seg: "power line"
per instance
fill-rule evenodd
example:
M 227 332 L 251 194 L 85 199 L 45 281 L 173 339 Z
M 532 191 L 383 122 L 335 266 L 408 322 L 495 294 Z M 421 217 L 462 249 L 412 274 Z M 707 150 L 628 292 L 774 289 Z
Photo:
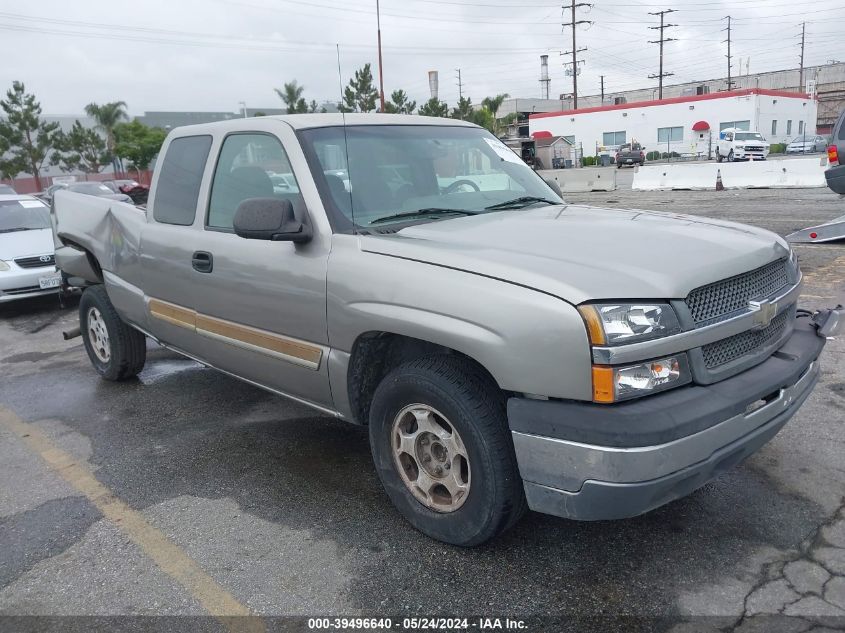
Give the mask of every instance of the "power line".
M 572 50 L 561 54 L 565 56 L 571 53 L 572 57 L 573 97 L 573 109 L 577 110 L 578 106 L 577 78 L 579 70 L 578 64 L 583 63 L 583 59 L 579 62 L 577 58 L 577 53 L 588 50 L 585 48 L 578 49 L 576 43 L 576 34 L 577 26 L 581 24 L 592 24 L 592 21 L 584 20 L 576 20 L 576 8 L 585 6 L 592 7 L 592 4 L 581 2 L 576 4 L 576 0 L 571 0 L 570 8 L 571 12 L 571 22 L 562 24 L 563 29 L 570 25 L 572 34 Z M 565 10 L 565 5 L 561 10 Z
M 660 25 L 648 28 L 652 30 L 659 30 L 660 38 L 655 41 L 649 41 L 649 43 L 655 43 L 659 44 L 659 73 L 655 75 L 649 75 L 649 79 L 658 78 L 659 84 L 659 93 L 658 98 L 663 100 L 663 78 L 667 76 L 671 76 L 675 73 L 668 73 L 664 72 L 664 59 L 663 46 L 665 42 L 675 41 L 675 38 L 665 38 L 664 33 L 665 29 L 678 25 L 672 24 L 664 24 L 664 15 L 675 12 L 674 8 L 655 12 L 650 12 L 649 15 L 660 15 Z

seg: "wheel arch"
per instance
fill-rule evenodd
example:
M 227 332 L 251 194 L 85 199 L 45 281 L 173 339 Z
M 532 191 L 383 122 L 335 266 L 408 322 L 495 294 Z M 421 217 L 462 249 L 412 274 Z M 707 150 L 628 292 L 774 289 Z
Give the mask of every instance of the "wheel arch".
M 380 330 L 371 330 L 358 335 L 354 342 L 347 367 L 346 382 L 347 395 L 354 422 L 364 425 L 368 424 L 370 407 L 374 393 L 379 384 L 390 371 L 402 364 L 423 357 L 437 354 L 458 356 L 470 362 L 486 380 L 501 390 L 501 386 L 491 372 L 480 362 L 468 354 L 449 346 L 399 333 Z

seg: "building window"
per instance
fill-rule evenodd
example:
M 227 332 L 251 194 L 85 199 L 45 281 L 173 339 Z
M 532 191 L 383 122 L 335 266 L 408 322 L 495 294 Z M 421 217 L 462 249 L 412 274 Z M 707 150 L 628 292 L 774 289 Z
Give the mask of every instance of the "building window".
M 724 122 L 720 123 L 720 131 L 729 128 L 735 128 L 746 131 L 750 131 L 750 120 L 746 120 L 742 121 L 732 121 Z
M 772 123 L 771 130 L 771 134 L 774 135 L 772 136 L 777 135 L 777 120 L 773 120 Z
M 622 145 L 626 143 L 626 131 L 617 131 L 613 132 L 603 132 L 603 146 L 615 146 Z
M 786 131 L 786 135 L 789 136 L 792 134 L 792 120 L 787 120 Z
M 658 128 L 658 143 L 663 143 L 681 141 L 683 140 L 683 127 L 667 127 L 665 128 Z
M 804 123 L 803 121 L 799 121 L 799 125 L 798 132 L 799 135 L 803 135 L 804 133 Z
M 627 99 L 623 96 L 618 96 L 620 97 L 614 97 L 614 105 L 619 105 L 627 103 Z

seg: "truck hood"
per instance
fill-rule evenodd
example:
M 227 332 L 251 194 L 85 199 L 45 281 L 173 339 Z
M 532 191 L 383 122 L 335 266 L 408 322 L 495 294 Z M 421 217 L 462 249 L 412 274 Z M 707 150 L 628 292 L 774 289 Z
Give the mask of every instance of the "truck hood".
M 463 217 L 410 226 L 390 235 L 367 235 L 361 237 L 361 248 L 367 252 L 413 260 L 495 278 L 548 293 L 575 304 L 596 299 L 682 299 L 694 288 L 756 268 L 788 255 L 789 249 L 783 240 L 771 232 L 744 225 L 699 217 L 640 210 L 607 209 L 575 205 L 560 205 Z
M 54 247 L 51 228 L 0 233 L 0 260 L 10 261 L 17 258 L 50 254 L 54 253 Z

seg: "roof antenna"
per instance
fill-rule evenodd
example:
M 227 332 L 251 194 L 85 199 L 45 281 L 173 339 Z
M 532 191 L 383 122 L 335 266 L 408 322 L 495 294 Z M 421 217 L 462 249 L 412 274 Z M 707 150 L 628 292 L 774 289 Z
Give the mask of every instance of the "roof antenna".
M 342 116 L 344 139 L 344 147 L 346 163 L 347 180 L 348 186 L 347 186 L 350 202 L 350 207 L 353 235 L 358 235 L 358 227 L 355 222 L 354 213 L 354 204 L 352 194 L 352 182 L 351 167 L 349 159 L 348 139 L 345 116 L 345 109 L 343 105 L 344 96 L 339 44 L 336 44 L 338 74 L 340 97 L 339 106 Z

